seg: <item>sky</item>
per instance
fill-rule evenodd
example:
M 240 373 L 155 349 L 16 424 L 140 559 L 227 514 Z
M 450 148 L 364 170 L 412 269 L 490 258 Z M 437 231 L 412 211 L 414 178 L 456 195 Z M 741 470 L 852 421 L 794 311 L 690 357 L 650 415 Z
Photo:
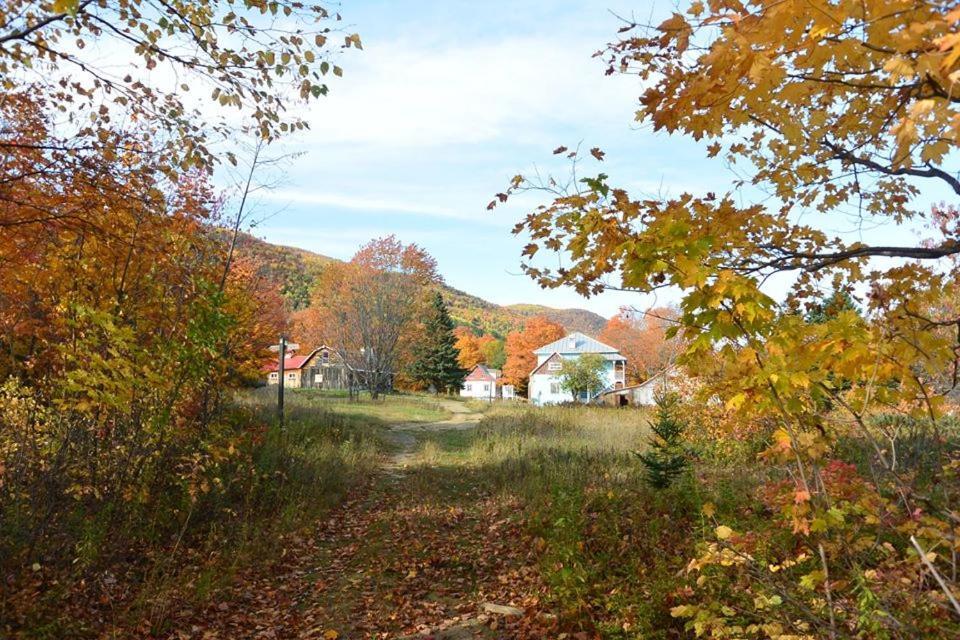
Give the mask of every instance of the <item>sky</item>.
M 587 300 L 571 290 L 543 290 L 520 272 L 520 252 L 525 240 L 510 233 L 514 224 L 542 199 L 528 195 L 490 213 L 485 206 L 517 174 L 535 170 L 563 175 L 569 166 L 550 153 L 558 146 L 599 146 L 608 153 L 603 170 L 636 194 L 718 189 L 730 178 L 721 166 L 706 163 L 702 149 L 680 138 L 669 139 L 638 128 L 633 118 L 641 88 L 638 78 L 604 75 L 604 64 L 592 55 L 614 37 L 622 22 L 613 14 L 628 15 L 644 2 L 541 0 L 485 1 L 437 0 L 401 1 L 343 0 L 344 31 L 361 34 L 363 51 L 348 50 L 338 59 L 345 76 L 332 79 L 328 97 L 315 101 L 306 115 L 311 129 L 288 140 L 282 151 L 302 154 L 285 164 L 283 180 L 259 199 L 258 213 L 267 218 L 253 229 L 254 234 L 274 243 L 295 246 L 338 258 L 349 258 L 366 240 L 390 234 L 422 246 L 436 258 L 447 284 L 499 304 L 524 303 L 586 308 L 609 317 L 622 305 L 648 305 L 662 300 L 612 292 Z
M 283 178 L 256 200 L 254 234 L 270 242 L 298 247 L 345 260 L 368 240 L 392 234 L 405 243 L 418 243 L 437 259 L 440 271 L 449 285 L 498 304 L 533 303 L 560 308 L 581 307 L 610 318 L 623 305 L 645 308 L 677 301 L 668 291 L 651 297 L 612 291 L 587 300 L 570 289 L 543 290 L 520 272 L 521 250 L 527 239 L 510 234 L 513 226 L 546 197 L 527 194 L 489 212 L 485 206 L 517 173 L 565 176 L 570 166 L 551 152 L 557 146 L 601 147 L 607 154 L 601 170 L 611 177 L 610 183 L 627 188 L 633 197 L 728 191 L 735 177 L 720 159 L 707 159 L 704 146 L 684 137 L 656 133 L 633 120 L 643 86 L 636 76 L 604 75 L 605 65 L 592 55 L 616 37 L 624 15 L 655 25 L 675 9 L 675 0 L 342 0 L 343 33 L 360 33 L 363 51 L 346 50 L 335 60 L 345 69 L 343 78 L 331 78 L 329 96 L 313 102 L 304 114 L 310 131 L 297 133 L 272 152 L 298 154 L 283 164 Z M 889 228 L 866 231 L 876 239 L 899 245 L 903 231 Z M 849 233 L 842 218 L 825 231 Z M 773 281 L 771 285 L 785 290 L 789 282 Z

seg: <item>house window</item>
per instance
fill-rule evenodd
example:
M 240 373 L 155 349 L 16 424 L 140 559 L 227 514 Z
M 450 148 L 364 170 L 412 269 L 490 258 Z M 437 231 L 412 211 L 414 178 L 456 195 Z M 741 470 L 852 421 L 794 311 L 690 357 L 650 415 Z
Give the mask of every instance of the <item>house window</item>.
M 467 383 L 464 388 L 465 388 L 466 391 L 472 391 L 472 385 L 471 383 Z
M 558 371 L 562 369 L 562 363 L 559 361 L 550 361 L 547 366 L 548 371 Z
M 483 391 L 485 392 L 489 392 L 489 384 L 484 384 L 483 387 Z
M 550 392 L 552 395 L 556 395 L 560 393 L 560 387 L 559 383 L 551 383 L 550 386 Z
M 291 373 L 287 373 L 287 379 L 296 379 L 297 375 L 296 372 L 289 372 Z
M 276 372 L 272 372 L 269 374 L 269 378 L 272 380 L 277 380 L 278 378 L 278 373 Z
M 327 351 L 322 351 L 321 354 L 321 361 L 326 364 L 329 360 L 329 352 Z

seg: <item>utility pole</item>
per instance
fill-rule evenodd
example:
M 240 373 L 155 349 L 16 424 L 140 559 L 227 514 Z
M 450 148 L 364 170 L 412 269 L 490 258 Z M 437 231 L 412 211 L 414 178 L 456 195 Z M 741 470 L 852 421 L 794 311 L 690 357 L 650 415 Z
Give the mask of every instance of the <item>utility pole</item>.
M 278 348 L 279 358 L 279 366 L 278 371 L 279 375 L 278 394 L 278 421 L 281 431 L 284 429 L 284 396 L 285 374 L 286 340 L 285 336 L 281 336 L 279 342 Z
M 285 336 L 281 335 L 279 339 L 278 345 L 272 346 L 270 351 L 277 351 L 279 359 L 278 376 L 278 403 L 277 407 L 278 417 L 278 422 L 281 430 L 284 430 L 284 420 L 285 416 L 284 407 L 285 365 L 285 358 L 288 350 L 295 350 L 299 348 L 299 344 L 293 343 L 287 343 Z

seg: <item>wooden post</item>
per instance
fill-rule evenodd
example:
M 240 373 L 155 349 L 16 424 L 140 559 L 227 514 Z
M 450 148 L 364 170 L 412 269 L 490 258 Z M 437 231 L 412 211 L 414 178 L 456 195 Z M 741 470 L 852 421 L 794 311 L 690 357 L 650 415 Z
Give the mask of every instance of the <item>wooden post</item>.
M 284 429 L 284 397 L 286 342 L 285 336 L 281 336 L 278 347 L 279 357 L 279 366 L 278 370 L 279 374 L 278 395 L 278 420 L 281 431 Z
M 299 345 L 295 343 L 288 343 L 285 336 L 280 336 L 278 345 L 269 347 L 271 351 L 277 351 L 279 360 L 278 373 L 278 404 L 277 408 L 279 425 L 283 431 L 285 414 L 284 409 L 285 365 L 285 359 L 287 351 L 299 349 Z

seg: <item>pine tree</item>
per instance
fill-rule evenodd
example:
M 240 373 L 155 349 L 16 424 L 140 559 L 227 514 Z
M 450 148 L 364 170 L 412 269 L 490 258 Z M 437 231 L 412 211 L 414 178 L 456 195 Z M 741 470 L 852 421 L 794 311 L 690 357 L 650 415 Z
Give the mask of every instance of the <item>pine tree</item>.
M 688 460 L 681 441 L 685 425 L 677 416 L 678 397 L 674 394 L 662 394 L 655 399 L 657 410 L 656 418 L 649 423 L 653 432 L 648 452 L 636 453 L 645 467 L 647 483 L 657 489 L 665 489 L 686 470 Z
M 860 311 L 856 303 L 849 293 L 841 290 L 836 290 L 830 295 L 825 297 L 815 304 L 806 315 L 806 321 L 815 324 L 822 324 L 838 316 L 841 312 L 848 311 L 854 311 L 859 315 Z
M 450 317 L 441 294 L 437 291 L 428 311 L 428 317 L 424 320 L 423 333 L 414 348 L 414 360 L 409 369 L 409 373 L 413 379 L 433 387 L 437 393 L 460 388 L 467 373 L 458 362 L 458 351 L 455 345 L 457 339 L 454 333 L 454 322 Z

